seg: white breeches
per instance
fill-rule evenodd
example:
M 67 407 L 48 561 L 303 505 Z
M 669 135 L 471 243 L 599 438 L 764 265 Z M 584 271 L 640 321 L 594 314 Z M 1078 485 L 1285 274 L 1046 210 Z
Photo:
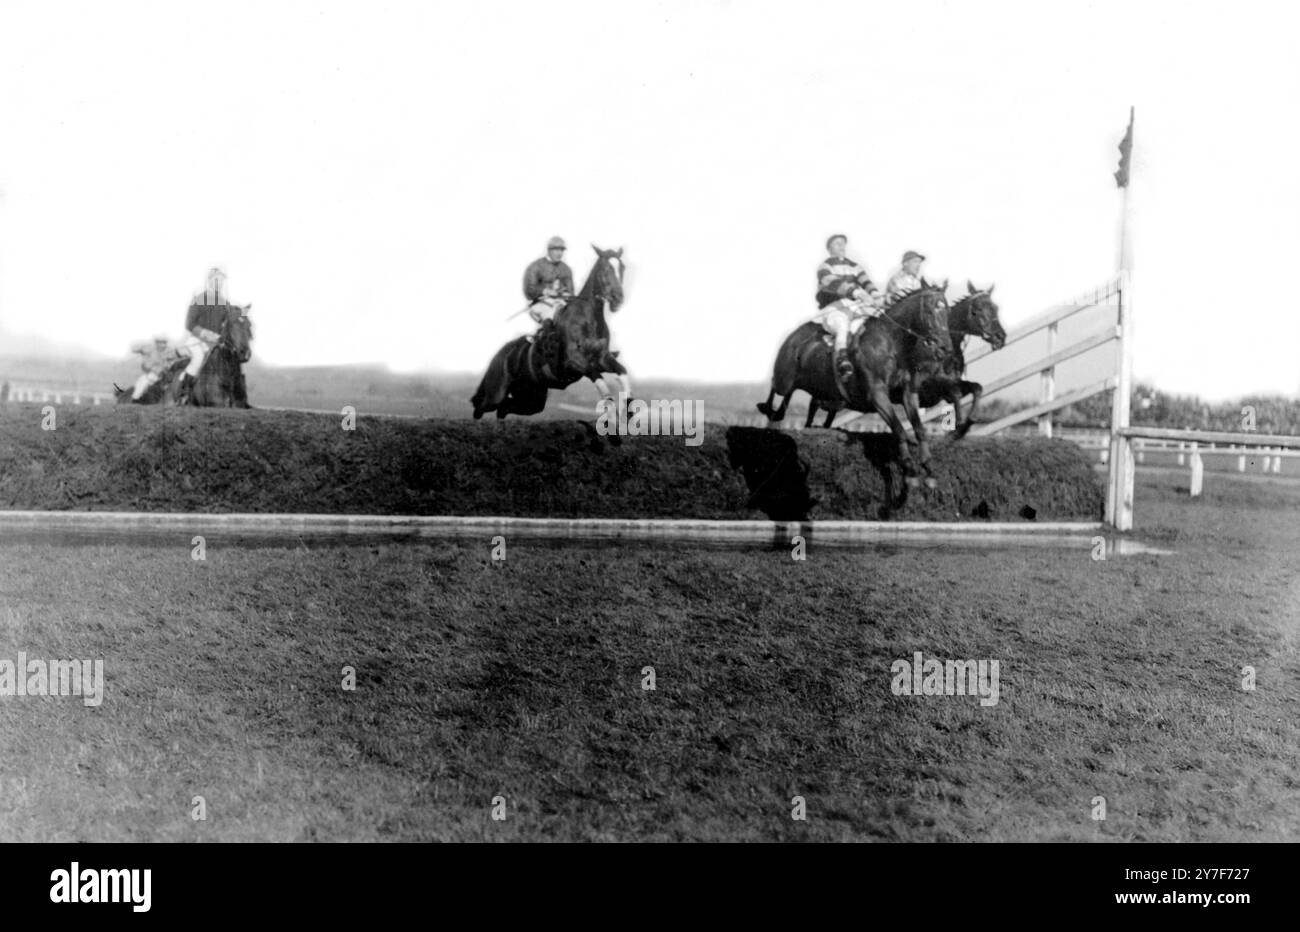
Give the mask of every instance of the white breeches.
M 543 320 L 552 319 L 554 315 L 566 302 L 563 298 L 544 296 L 529 306 L 527 311 L 533 320 L 540 324 Z
M 874 316 L 877 312 L 872 306 L 850 299 L 841 299 L 823 309 L 813 319 L 833 335 L 835 350 L 847 350 L 847 341 L 851 332 L 860 328 L 862 321 L 869 316 Z
M 192 377 L 197 377 L 208 354 L 216 341 L 210 342 L 192 334 L 188 334 L 181 345 L 190 357 L 190 361 L 184 373 Z
M 153 385 L 159 380 L 159 374 L 152 372 L 146 372 L 139 377 L 136 381 L 132 395 L 132 398 L 137 400 Z

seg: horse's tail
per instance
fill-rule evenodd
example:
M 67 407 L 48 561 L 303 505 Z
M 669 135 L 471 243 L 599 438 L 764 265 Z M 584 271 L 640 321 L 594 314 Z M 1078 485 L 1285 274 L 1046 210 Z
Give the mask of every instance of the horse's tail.
M 483 403 L 486 397 L 487 391 L 486 385 L 488 377 L 485 373 L 472 397 L 471 402 L 473 409 L 473 417 L 477 419 L 481 418 L 484 412 Z
M 511 357 L 518 340 L 506 344 L 493 356 L 477 389 L 471 399 L 475 419 L 481 418 L 484 413 L 496 409 L 506 398 L 512 377 Z

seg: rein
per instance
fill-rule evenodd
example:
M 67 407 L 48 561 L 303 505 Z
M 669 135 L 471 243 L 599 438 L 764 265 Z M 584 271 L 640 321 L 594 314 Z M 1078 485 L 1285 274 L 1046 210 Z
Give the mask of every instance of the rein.
M 923 341 L 932 340 L 938 342 L 933 335 L 922 334 L 905 325 L 889 316 L 887 309 L 877 317 L 888 321 L 891 324 Z M 907 296 L 902 299 L 905 300 Z

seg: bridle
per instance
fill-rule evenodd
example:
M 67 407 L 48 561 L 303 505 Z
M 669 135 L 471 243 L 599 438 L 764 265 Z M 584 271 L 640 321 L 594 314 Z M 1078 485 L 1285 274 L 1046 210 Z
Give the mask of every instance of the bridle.
M 880 313 L 879 318 L 887 321 L 892 325 L 913 336 L 924 343 L 933 343 L 937 346 L 942 346 L 942 340 L 933 333 L 923 334 L 911 328 L 889 316 L 888 311 Z M 925 289 L 899 298 L 899 303 L 916 295 L 918 300 L 923 300 L 927 294 L 931 294 L 937 299 L 936 305 L 951 310 L 945 295 L 939 289 Z
M 618 258 L 618 263 L 616 267 L 614 260 L 607 256 L 601 256 L 602 259 L 610 270 L 615 282 L 620 290 L 622 289 L 624 273 L 624 267 L 621 258 Z M 608 306 L 611 313 L 615 312 L 616 308 L 612 299 L 612 294 L 603 294 L 599 296 Z M 622 301 L 620 296 L 619 306 L 621 306 Z
M 244 352 L 240 352 L 231 339 L 231 333 L 234 326 L 239 322 L 247 318 L 247 308 L 238 308 L 238 314 L 234 315 L 228 310 L 223 322 L 218 345 L 238 358 L 241 364 L 246 363 L 251 359 L 251 344 Z

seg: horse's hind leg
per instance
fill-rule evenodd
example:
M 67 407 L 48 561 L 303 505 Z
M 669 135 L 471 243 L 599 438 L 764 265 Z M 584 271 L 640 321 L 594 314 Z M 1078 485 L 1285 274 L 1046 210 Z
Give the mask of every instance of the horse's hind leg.
M 783 394 L 781 404 L 774 408 L 772 404 L 777 394 L 781 394 L 773 383 L 767 401 L 760 403 L 757 407 L 760 412 L 768 417 L 770 423 L 777 423 L 784 419 L 790 402 L 793 389 Z
M 839 409 L 831 407 L 833 408 L 828 408 L 823 426 L 824 429 L 830 429 Z
M 819 409 L 818 401 L 814 398 L 810 397 L 809 405 L 806 418 L 804 425 L 805 429 L 811 429 Z

